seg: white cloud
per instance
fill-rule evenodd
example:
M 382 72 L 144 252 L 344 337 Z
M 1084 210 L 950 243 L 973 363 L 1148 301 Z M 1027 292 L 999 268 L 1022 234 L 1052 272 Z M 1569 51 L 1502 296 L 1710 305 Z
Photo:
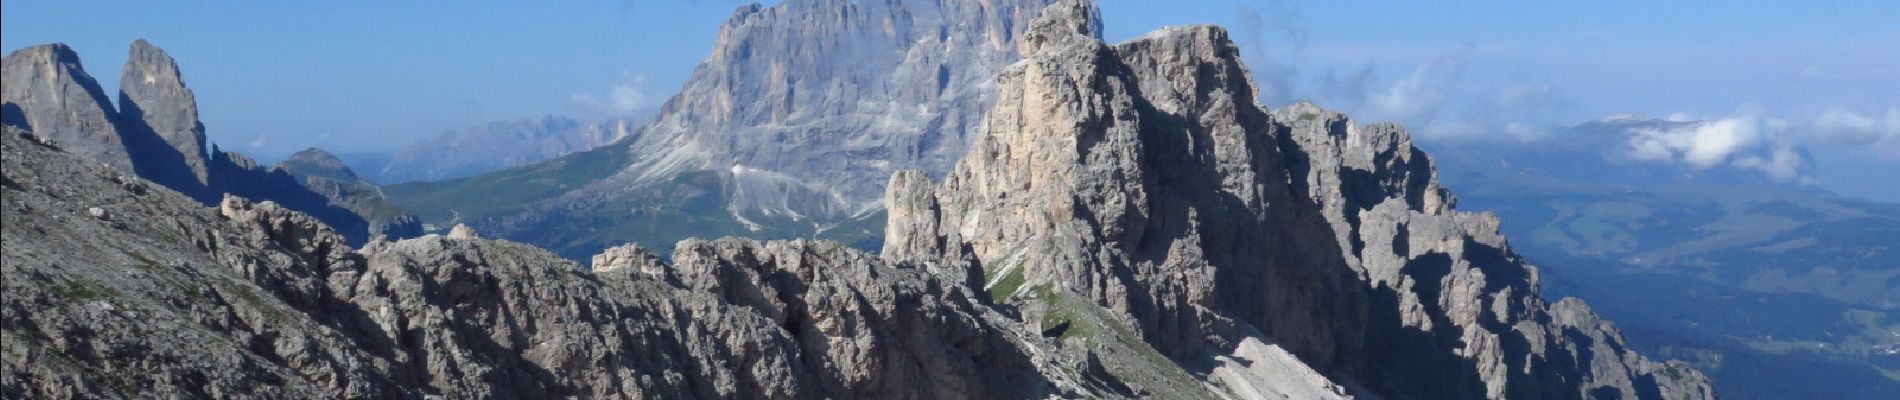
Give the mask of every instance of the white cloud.
M 645 75 L 623 70 L 620 80 L 611 87 L 605 99 L 598 98 L 592 94 L 584 93 L 577 93 L 572 96 L 572 100 L 580 104 L 609 114 L 620 115 L 630 114 L 643 110 L 651 105 L 653 97 L 645 91 Z
M 1804 175 L 1812 160 L 1794 144 L 1801 143 L 1848 147 L 1869 151 L 1880 157 L 1900 159 L 1900 107 L 1890 106 L 1880 113 L 1868 113 L 1837 107 L 1803 117 L 1761 118 L 1746 112 L 1742 115 L 1700 121 L 1686 114 L 1673 114 L 1665 120 L 1682 124 L 1670 128 L 1636 129 L 1630 131 L 1626 156 L 1635 160 L 1680 163 L 1699 170 L 1722 166 L 1755 170 L 1781 181 L 1812 182 L 1812 177 Z
M 1429 120 L 1446 101 L 1448 86 L 1455 78 L 1460 70 L 1460 63 L 1455 58 L 1444 58 L 1436 61 L 1420 65 L 1408 75 L 1383 90 L 1372 93 L 1366 97 L 1375 114 L 1388 118 L 1404 121 L 1414 121 Z
M 1801 170 L 1805 163 L 1804 157 L 1795 150 L 1793 146 L 1785 144 L 1775 145 L 1767 157 L 1757 156 L 1746 156 L 1739 159 L 1734 163 L 1738 166 L 1752 168 L 1762 171 L 1772 178 L 1781 181 L 1810 181 L 1810 178 L 1802 175 Z
M 1815 118 L 1811 124 L 1812 130 L 1809 134 L 1820 140 L 1842 144 L 1862 146 L 1883 156 L 1892 157 L 1900 157 L 1900 107 L 1890 106 L 1883 113 L 1863 114 L 1857 111 L 1839 107 L 1830 108 Z
M 1749 117 L 1737 117 L 1696 123 L 1668 129 L 1636 129 L 1630 139 L 1631 157 L 1644 160 L 1669 161 L 1681 161 L 1701 169 L 1727 163 L 1732 153 L 1757 145 L 1763 139 L 1758 121 Z

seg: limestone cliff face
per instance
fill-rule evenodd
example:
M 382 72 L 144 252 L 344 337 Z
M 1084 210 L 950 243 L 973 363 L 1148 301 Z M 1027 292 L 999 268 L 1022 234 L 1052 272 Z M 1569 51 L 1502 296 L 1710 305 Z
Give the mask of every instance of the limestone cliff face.
M 122 132 L 111 102 L 97 82 L 85 72 L 76 52 L 62 44 L 46 44 L 15 51 L 7 56 L 0 67 L 0 81 L 5 83 L 0 101 L 0 117 L 5 124 L 31 131 L 36 135 L 53 140 L 63 149 L 124 171 L 134 171 L 134 162 L 130 146 Z
M 1494 217 L 1453 211 L 1451 195 L 1437 185 L 1430 161 L 1396 125 L 1360 127 L 1339 115 L 1303 103 L 1269 114 L 1253 102 L 1252 87 L 1225 32 L 1215 27 L 1168 28 L 1113 47 L 1101 44 L 1090 4 L 1066 1 L 1051 8 L 1024 36 L 1025 60 L 1006 70 L 984 133 L 957 169 L 934 190 L 916 173 L 893 178 L 886 257 L 976 266 L 984 277 L 984 288 L 1033 312 L 1069 292 L 1109 311 L 1145 341 L 1186 367 L 1233 350 L 1254 330 L 1344 385 L 1387 397 L 1466 398 L 1712 397 L 1706 378 L 1683 365 L 1652 362 L 1623 348 L 1620 336 L 1573 300 L 1554 310 L 1538 296 L 1535 271 L 1505 245 Z
M 987 288 L 1003 298 L 1045 288 L 1072 292 L 1114 311 L 1160 352 L 1179 359 L 1198 359 L 1238 344 L 1248 331 L 1260 331 L 1322 368 L 1357 355 L 1357 339 L 1364 319 L 1363 296 L 1328 238 L 1331 232 L 1314 211 L 1292 203 L 1275 141 L 1264 131 L 1269 117 L 1252 101 L 1251 86 L 1224 31 L 1211 27 L 1174 28 L 1112 47 L 1093 36 L 1100 28 L 1090 4 L 1059 4 L 1029 29 L 1023 48 L 1026 60 L 1004 71 L 985 134 L 937 192 L 936 236 L 901 237 L 915 206 L 892 204 L 887 256 L 905 260 L 914 240 L 962 242 L 984 268 Z M 917 188 L 903 176 L 892 187 Z
M 554 167 L 581 159 L 553 159 L 523 173 L 498 173 L 431 187 L 417 201 L 463 203 L 462 220 L 502 237 L 545 245 L 565 255 L 590 254 L 628 239 L 667 243 L 694 236 L 837 237 L 855 241 L 862 226 L 875 225 L 884 185 L 892 172 L 912 168 L 942 175 L 963 155 L 995 90 L 995 73 L 1017 58 L 1016 47 L 1021 31 L 1049 0 L 898 0 L 893 1 L 789 0 L 770 6 L 741 6 L 720 28 L 715 46 L 679 91 L 633 139 L 614 145 L 626 159 L 593 168 L 605 172 L 504 206 L 435 195 L 528 176 L 535 181 L 567 179 L 578 174 Z M 550 230 L 572 227 L 623 232 L 614 240 L 547 234 Z M 690 205 L 666 206 L 690 193 L 707 193 Z M 420 203 L 412 208 L 444 208 Z
M 1014 60 L 1014 43 L 1020 30 L 1048 0 L 997 0 L 975 1 L 915 0 L 886 1 L 798 0 L 771 7 L 743 6 L 722 26 L 712 52 L 683 87 L 680 95 L 667 102 L 645 136 L 632 145 L 643 158 L 628 170 L 632 178 L 666 177 L 687 169 L 727 170 L 735 164 L 790 176 L 838 197 L 844 214 L 878 202 L 884 181 L 894 170 L 915 168 L 942 173 L 959 158 L 986 102 L 996 70 Z
M 203 124 L 199 122 L 194 93 L 185 86 L 177 64 L 165 51 L 140 38 L 132 44 L 120 80 L 120 114 L 128 129 L 139 130 L 141 135 L 163 141 L 139 149 L 153 173 L 142 175 L 172 187 L 191 185 L 203 186 L 209 183 L 207 146 Z
M 686 240 L 666 260 L 633 244 L 594 255 L 592 270 L 531 245 L 483 238 L 472 226 L 457 226 L 450 235 L 370 242 L 358 250 L 330 220 L 275 201 L 253 202 L 240 193 L 207 208 L 187 196 L 33 140 L 10 127 L 1 135 L 4 298 L 0 298 L 0 393 L 10 398 L 80 397 L 497 398 L 588 397 L 683 398 L 1711 398 L 1703 375 L 1678 363 L 1656 363 L 1630 351 L 1615 328 L 1573 298 L 1546 305 L 1538 294 L 1536 271 L 1508 248 L 1492 216 L 1457 212 L 1451 195 L 1437 185 L 1431 162 L 1396 125 L 1361 126 L 1305 103 L 1270 112 L 1254 102 L 1253 87 L 1225 30 L 1204 26 L 1170 28 L 1114 46 L 1101 43 L 1098 12 L 1089 1 L 1063 0 L 1048 8 L 1014 40 L 1023 60 L 1002 70 L 980 136 L 940 185 L 924 171 L 898 171 L 886 183 L 887 243 L 881 256 L 822 241 Z M 270 183 L 291 179 L 284 169 L 265 169 L 233 153 L 215 152 L 208 171 L 214 187 L 233 171 L 266 171 Z M 854 27 L 863 14 L 815 14 L 811 27 Z M 308 176 L 344 175 L 314 154 Z M 797 114 L 801 106 L 739 106 L 733 108 Z M 839 10 L 881 10 L 885 3 L 838 3 Z M 748 8 L 733 23 L 771 16 L 766 9 Z
M 1714 396 L 1704 375 L 1683 364 L 1655 362 L 1626 349 L 1618 332 L 1574 298 L 1547 305 L 1539 294 L 1537 270 L 1509 248 L 1494 216 L 1455 211 L 1455 198 L 1439 185 L 1430 158 L 1414 146 L 1402 128 L 1392 124 L 1358 125 L 1345 116 L 1303 102 L 1274 112 L 1275 130 L 1285 152 L 1296 156 L 1287 164 L 1299 195 L 1322 209 L 1348 262 L 1365 283 L 1372 302 L 1366 345 L 1375 380 L 1396 390 L 1430 396 L 1500 398 L 1653 397 L 1686 398 Z
M 120 108 L 116 111 L 96 82 L 84 71 L 76 53 L 62 44 L 41 45 L 17 51 L 4 61 L 4 124 L 21 128 L 68 151 L 152 181 L 207 204 L 216 204 L 227 193 L 255 200 L 271 200 L 319 218 L 358 245 L 375 236 L 408 237 L 420 234 L 420 221 L 389 204 L 374 186 L 365 182 L 340 183 L 324 180 L 307 182 L 285 171 L 260 165 L 240 154 L 207 148 L 203 125 L 198 119 L 194 93 L 184 85 L 178 65 L 164 50 L 140 39 L 132 44 L 121 78 Z

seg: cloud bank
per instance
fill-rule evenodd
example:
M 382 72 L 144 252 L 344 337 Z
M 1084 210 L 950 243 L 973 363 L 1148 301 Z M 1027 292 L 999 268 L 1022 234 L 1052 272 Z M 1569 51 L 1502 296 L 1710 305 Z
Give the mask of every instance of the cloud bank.
M 1641 128 L 1630 130 L 1626 156 L 1635 160 L 1680 163 L 1698 170 L 1726 166 L 1759 171 L 1779 181 L 1812 181 L 1804 172 L 1811 162 L 1795 143 L 1815 143 L 1864 149 L 1883 157 L 1900 160 L 1900 107 L 1891 106 L 1879 113 L 1867 113 L 1836 106 L 1807 118 L 1765 118 L 1754 116 L 1736 116 L 1699 120 L 1684 114 L 1674 114 L 1663 121 L 1688 123 L 1665 128 Z

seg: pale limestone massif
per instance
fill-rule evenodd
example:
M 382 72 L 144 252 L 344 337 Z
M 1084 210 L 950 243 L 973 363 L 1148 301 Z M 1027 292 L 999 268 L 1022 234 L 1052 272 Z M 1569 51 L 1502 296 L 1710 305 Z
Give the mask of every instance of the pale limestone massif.
M 1252 87 L 1224 30 L 1206 26 L 1169 28 L 1112 47 L 1099 42 L 1093 7 L 1083 2 L 1062 2 L 1025 35 L 1024 61 L 1006 70 L 986 130 L 959 167 L 934 190 L 916 173 L 893 178 L 886 255 L 894 259 L 950 260 L 980 269 L 987 290 L 1027 309 L 1031 320 L 1069 325 L 1064 298 L 1072 295 L 1102 308 L 1130 332 L 1185 367 L 1235 351 L 1251 335 L 1262 335 L 1343 386 L 1394 397 L 1473 398 L 1710 397 L 1707 379 L 1683 364 L 1653 362 L 1626 349 L 1613 327 L 1602 323 L 1575 299 L 1548 306 L 1537 292 L 1536 270 L 1507 247 L 1493 216 L 1456 212 L 1449 192 L 1437 186 L 1431 162 L 1396 125 L 1357 126 L 1344 116 L 1301 103 L 1270 113 L 1253 103 Z M 1249 380 L 1215 373 L 1215 380 Z
M 885 182 L 886 244 L 879 255 L 825 241 L 685 240 L 666 259 L 632 244 L 605 249 L 588 268 L 531 245 L 483 238 L 464 225 L 442 236 L 371 242 L 357 250 L 318 219 L 269 203 L 226 197 L 214 208 L 8 131 L 5 137 L 5 324 L 0 337 L 0 393 L 9 397 L 758 398 L 1713 398 L 1706 377 L 1682 364 L 1653 362 L 1627 349 L 1616 329 L 1573 298 L 1546 305 L 1538 294 L 1536 271 L 1508 248 L 1492 216 L 1457 212 L 1449 192 L 1437 186 L 1431 162 L 1396 125 L 1365 125 L 1305 103 L 1270 112 L 1254 101 L 1253 87 L 1225 30 L 1209 26 L 1168 28 L 1115 46 L 1101 42 L 1099 13 L 1089 1 L 1063 0 L 1026 26 L 1016 45 L 1023 60 L 1001 70 L 987 114 L 968 152 L 938 184 L 924 171 L 898 171 Z

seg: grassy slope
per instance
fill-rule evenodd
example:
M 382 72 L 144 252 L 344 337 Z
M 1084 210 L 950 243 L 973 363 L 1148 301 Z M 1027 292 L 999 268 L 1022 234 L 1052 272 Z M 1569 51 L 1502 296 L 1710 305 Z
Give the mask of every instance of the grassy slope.
M 621 197 L 600 200 L 600 206 L 577 209 L 549 210 L 534 222 L 503 224 L 505 218 L 522 214 L 530 204 L 562 195 L 618 172 L 630 162 L 626 146 L 611 145 L 558 158 L 547 162 L 448 181 L 403 183 L 384 188 L 395 202 L 420 216 L 425 222 L 444 227 L 455 222 L 473 223 L 487 235 L 539 245 L 570 259 L 585 260 L 605 248 L 631 242 L 668 254 L 677 241 L 691 237 L 710 238 L 738 235 L 761 239 L 777 239 L 801 237 L 839 240 L 869 251 L 881 246 L 883 215 L 877 214 L 846 222 L 819 234 L 811 222 L 749 213 L 742 215 L 760 229 L 754 230 L 727 210 L 729 182 L 717 171 L 688 172 L 662 184 L 626 193 Z

